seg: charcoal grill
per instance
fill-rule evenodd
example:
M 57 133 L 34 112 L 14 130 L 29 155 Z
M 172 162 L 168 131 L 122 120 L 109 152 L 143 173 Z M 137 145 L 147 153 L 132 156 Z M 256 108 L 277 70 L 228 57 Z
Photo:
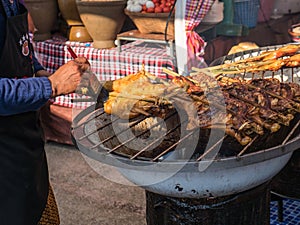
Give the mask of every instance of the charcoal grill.
M 290 128 L 286 136 L 281 142 L 275 146 L 266 148 L 263 146 L 257 151 L 249 152 L 248 149 L 253 142 L 239 150 L 235 155 L 223 156 L 215 152 L 225 140 L 227 136 L 217 135 L 212 142 L 207 143 L 205 152 L 195 154 L 194 149 L 199 147 L 197 143 L 193 142 L 194 132 L 187 132 L 173 143 L 150 157 L 142 153 L 147 152 L 149 146 L 155 145 L 161 141 L 160 136 L 152 143 L 148 143 L 140 149 L 134 151 L 134 154 L 128 154 L 117 150 L 135 139 L 129 138 L 111 147 L 105 143 L 110 140 L 115 138 L 128 129 L 115 131 L 113 128 L 110 132 L 105 131 L 105 139 L 100 139 L 98 134 L 113 124 L 118 124 L 119 119 L 112 116 L 108 118 L 103 109 L 96 104 L 89 107 L 81 112 L 74 118 L 72 128 L 72 136 L 74 143 L 79 150 L 89 157 L 101 162 L 112 166 L 118 169 L 123 176 L 133 183 L 145 189 L 147 193 L 152 193 L 159 196 L 167 196 L 171 198 L 193 199 L 222 198 L 245 192 L 256 188 L 269 182 L 288 162 L 294 150 L 298 149 L 300 141 L 300 135 L 294 135 L 299 133 L 299 122 L 297 118 Z M 220 64 L 246 57 L 259 54 L 263 51 L 282 47 L 280 46 L 274 46 L 254 50 L 223 57 L 215 61 L 213 65 Z M 283 70 L 278 74 L 270 73 L 264 73 L 263 76 L 278 76 L 285 82 L 288 78 L 295 82 L 298 77 L 293 75 L 298 72 L 291 69 L 287 71 Z M 243 74 L 244 79 L 253 78 L 253 74 Z M 190 153 L 189 148 L 194 151 Z M 214 201 L 213 205 L 218 204 Z M 157 126 L 152 124 L 153 127 Z
M 147 152 L 147 145 L 139 150 L 133 155 L 122 155 L 122 153 L 117 153 L 116 149 L 136 140 L 132 139 L 124 140 L 116 146 L 110 148 L 103 143 L 110 139 L 115 138 L 127 129 L 122 131 L 117 134 L 112 130 L 105 140 L 99 140 L 99 132 L 112 124 L 116 125 L 117 118 L 104 119 L 99 126 L 98 118 L 102 118 L 105 114 L 102 108 L 98 108 L 94 105 L 83 111 L 74 119 L 72 133 L 76 146 L 85 154 L 101 162 L 117 167 L 126 178 L 149 191 L 170 196 L 179 197 L 199 198 L 209 196 L 218 197 L 241 192 L 259 185 L 269 180 L 283 168 L 299 145 L 300 136 L 293 136 L 293 132 L 298 128 L 299 122 L 294 124 L 294 127 L 283 141 L 275 147 L 267 148 L 262 147 L 259 151 L 247 153 L 247 146 L 239 151 L 237 155 L 220 158 L 213 154 L 225 137 L 221 136 L 214 140 L 205 153 L 195 158 L 182 158 L 178 152 L 188 152 L 189 148 L 193 149 L 198 146 L 191 139 L 193 132 L 187 133 L 173 144 L 159 152 L 159 154 L 149 158 L 142 157 L 142 153 Z M 224 63 L 229 60 L 231 61 L 248 56 L 259 54 L 263 51 L 272 49 L 268 47 L 224 57 L 217 60 L 214 64 Z M 283 80 L 285 71 L 281 71 L 280 76 Z M 291 79 L 296 79 L 291 74 Z M 274 46 L 275 49 L 282 46 Z M 175 147 L 177 151 L 172 151 Z
M 95 118 L 104 114 L 103 109 L 95 109 L 95 106 L 91 106 L 83 111 L 74 119 L 73 124 L 72 136 L 78 149 L 88 156 L 99 161 L 115 167 L 128 179 L 132 182 L 143 187 L 147 190 L 157 193 L 177 197 L 183 197 L 198 198 L 211 196 L 216 197 L 241 192 L 261 184 L 267 181 L 280 171 L 290 158 L 294 150 L 298 148 L 299 144 L 299 136 L 293 138 L 285 143 L 275 147 L 248 154 L 217 159 L 193 160 L 174 160 L 162 157 L 155 161 L 152 159 L 136 158 L 132 159 L 114 153 L 102 144 L 98 136 L 98 131 L 95 125 Z

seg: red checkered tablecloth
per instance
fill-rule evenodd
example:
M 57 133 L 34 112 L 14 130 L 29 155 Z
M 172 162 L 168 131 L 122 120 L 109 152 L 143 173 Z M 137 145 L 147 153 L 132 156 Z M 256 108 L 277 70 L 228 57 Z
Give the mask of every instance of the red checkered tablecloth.
M 45 69 L 52 73 L 60 66 L 72 59 L 70 54 L 67 49 L 67 46 L 71 46 L 74 51 L 77 55 L 86 57 L 90 62 L 92 71 L 95 73 L 99 80 L 114 80 L 139 71 L 144 63 L 145 70 L 159 77 L 163 77 L 166 75 L 162 72 L 162 68 L 168 68 L 174 71 L 175 67 L 175 59 L 168 55 L 167 47 L 164 45 L 140 41 L 136 41 L 122 45 L 122 50 L 119 52 L 117 48 L 107 49 L 97 49 L 90 46 L 90 43 L 84 43 L 56 40 L 47 40 L 40 42 L 35 42 L 35 48 L 36 56 Z M 90 102 L 72 102 L 72 100 L 80 97 L 74 93 L 67 95 L 61 96 L 54 98 L 54 104 L 55 104 L 67 107 L 78 108 L 85 108 L 91 104 Z

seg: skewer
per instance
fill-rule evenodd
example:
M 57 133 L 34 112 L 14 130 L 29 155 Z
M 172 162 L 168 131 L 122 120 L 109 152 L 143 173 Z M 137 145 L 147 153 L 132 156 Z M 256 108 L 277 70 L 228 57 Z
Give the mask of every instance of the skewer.
M 177 73 L 166 68 L 162 68 L 162 71 L 169 75 L 173 76 L 174 77 L 179 77 L 182 76 Z
M 248 143 L 237 156 L 238 158 L 242 156 L 241 155 L 245 153 L 248 149 L 254 142 L 259 136 L 260 135 L 257 135 L 251 140 L 252 141 Z
M 261 55 L 230 63 L 204 68 L 200 69 L 201 68 L 192 68 L 192 70 L 205 73 L 210 72 L 216 75 L 219 74 L 236 74 L 246 72 L 250 72 L 255 73 L 267 71 L 277 71 L 285 67 L 290 67 L 292 68 L 300 65 L 299 58 L 300 60 L 300 54 L 295 54 L 299 51 L 299 46 L 293 45 L 288 45 L 283 47 L 276 50 L 263 53 Z M 287 58 L 282 58 L 286 56 L 291 56 Z M 290 49 L 287 48 L 290 47 Z
M 164 71 L 162 72 L 166 72 L 165 73 L 174 77 L 182 77 L 181 75 L 177 74 L 177 73 L 165 68 L 161 69 Z M 199 84 L 199 82 L 188 77 L 184 77 L 186 79 L 194 83 L 195 84 Z

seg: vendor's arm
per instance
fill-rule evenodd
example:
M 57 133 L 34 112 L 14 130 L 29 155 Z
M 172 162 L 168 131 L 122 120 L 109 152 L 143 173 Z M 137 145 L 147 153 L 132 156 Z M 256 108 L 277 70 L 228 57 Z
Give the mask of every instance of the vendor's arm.
M 49 79 L 45 77 L 39 78 L 16 79 L 0 78 L 0 115 L 8 115 L 20 113 L 28 111 L 34 111 L 38 109 L 46 103 L 50 99 L 52 92 L 52 88 Z
M 51 97 L 55 97 L 60 95 L 67 94 L 74 92 L 79 84 L 81 79 L 81 74 L 89 68 L 89 64 L 86 58 L 81 57 L 74 60 L 70 61 L 62 66 L 49 77 L 38 77 L 34 78 L 18 79 L 0 78 L 0 115 L 9 115 L 21 113 L 29 111 L 33 111 L 38 109 L 46 103 Z

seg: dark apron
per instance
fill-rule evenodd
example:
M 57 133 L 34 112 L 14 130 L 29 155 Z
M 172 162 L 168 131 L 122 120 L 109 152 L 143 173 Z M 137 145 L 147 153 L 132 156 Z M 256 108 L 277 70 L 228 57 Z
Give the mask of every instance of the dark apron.
M 38 112 L 29 112 L 11 116 L 0 116 L 0 225 L 33 225 L 37 224 L 45 207 L 48 193 L 49 182 L 48 181 L 48 172 L 45 152 L 44 149 L 44 142 L 41 135 L 41 129 L 38 122 Z M 20 15 L 7 17 L 6 36 L 5 44 L 2 50 L 0 58 L 0 77 L 20 78 L 33 76 L 32 61 L 28 34 L 27 17 L 27 10 L 20 4 Z

